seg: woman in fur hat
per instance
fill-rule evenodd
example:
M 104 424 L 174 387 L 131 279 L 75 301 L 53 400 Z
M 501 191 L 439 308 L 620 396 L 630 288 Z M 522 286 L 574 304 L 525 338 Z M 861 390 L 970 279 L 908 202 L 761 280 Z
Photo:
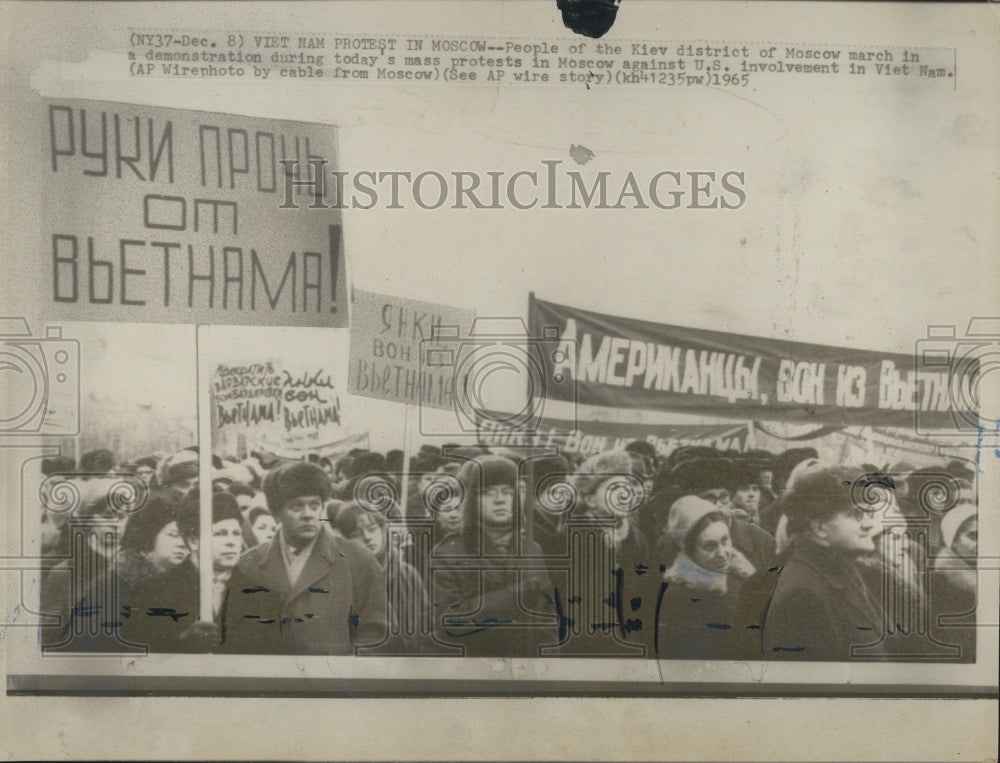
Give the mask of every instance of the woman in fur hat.
M 84 651 L 125 651 L 121 631 L 130 614 L 135 590 L 149 580 L 181 564 L 188 555 L 188 547 L 179 531 L 171 495 L 164 491 L 152 493 L 143 506 L 129 515 L 117 547 L 105 545 L 98 553 L 107 561 L 96 566 L 98 573 L 79 588 L 84 592 L 70 613 L 68 633 L 77 634 L 72 648 Z M 111 518 L 116 513 L 109 492 L 87 507 L 87 516 Z
M 668 535 L 682 550 L 663 575 L 653 642 L 654 655 L 662 659 L 729 659 L 737 657 L 738 624 L 734 622 L 742 584 L 756 572 L 751 562 L 733 546 L 727 516 L 713 503 L 695 496 L 685 496 L 674 503 L 668 515 Z

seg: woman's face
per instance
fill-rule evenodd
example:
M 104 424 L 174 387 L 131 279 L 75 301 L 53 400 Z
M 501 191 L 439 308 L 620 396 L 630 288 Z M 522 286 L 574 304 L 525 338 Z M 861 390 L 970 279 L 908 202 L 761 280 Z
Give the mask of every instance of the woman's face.
M 62 534 L 62 524 L 56 522 L 48 511 L 43 510 L 41 524 L 41 536 L 43 552 L 56 548 L 59 544 Z
M 692 560 L 702 568 L 716 572 L 725 573 L 729 567 L 732 550 L 732 546 L 728 524 L 720 520 L 706 526 L 699 535 L 694 547 L 694 556 Z
M 269 514 L 260 514 L 255 520 L 252 529 L 254 537 L 258 543 L 270 541 L 276 533 L 277 527 L 275 519 Z
M 375 555 L 380 555 L 384 547 L 385 539 L 384 531 L 377 521 L 370 517 L 365 515 L 359 515 L 355 530 L 349 537 L 353 540 L 357 540 Z
M 179 531 L 176 521 L 171 521 L 161 529 L 155 538 L 152 550 L 147 554 L 147 558 L 160 570 L 166 570 L 184 561 L 188 553 L 188 548 Z
M 972 517 L 963 522 L 956 534 L 952 544 L 952 549 L 958 556 L 971 557 L 977 556 L 978 550 L 978 518 Z
M 242 533 L 239 520 L 233 519 L 227 519 L 213 523 L 212 538 L 213 566 L 216 571 L 220 572 L 232 569 L 238 563 L 242 544 Z

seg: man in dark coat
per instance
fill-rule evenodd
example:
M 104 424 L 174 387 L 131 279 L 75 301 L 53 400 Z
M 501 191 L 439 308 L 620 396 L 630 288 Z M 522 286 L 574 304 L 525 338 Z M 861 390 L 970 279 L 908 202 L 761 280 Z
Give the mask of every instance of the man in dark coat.
M 263 486 L 269 507 L 278 522 L 279 530 L 274 538 L 250 550 L 241 559 L 230 580 L 222 617 L 221 651 L 260 654 L 353 654 L 358 646 L 375 644 L 385 639 L 387 616 L 385 584 L 375 557 L 360 544 L 337 537 L 321 520 L 330 488 L 326 473 L 314 464 L 296 462 L 280 466 L 269 473 Z
M 219 635 L 218 623 L 200 620 L 200 577 L 198 564 L 200 499 L 198 490 L 193 490 L 185 496 L 177 510 L 178 527 L 192 553 L 182 562 L 164 573 L 147 579 L 136 586 L 130 599 L 124 629 L 126 639 L 155 653 L 193 653 L 217 651 Z M 220 590 L 215 594 L 216 610 L 221 606 L 225 585 L 220 579 L 228 580 L 236 563 L 241 540 L 241 513 L 235 498 L 228 493 L 214 492 L 212 498 L 213 536 L 210 540 L 213 550 L 213 577 Z
M 504 457 L 489 455 L 474 458 L 463 465 L 458 476 L 465 491 L 463 532 L 449 535 L 433 549 L 435 571 L 432 578 L 431 596 L 435 622 L 435 636 L 439 642 L 463 647 L 466 656 L 509 657 L 538 657 L 540 647 L 557 643 L 557 625 L 554 611 L 545 597 L 551 590 L 541 547 L 520 534 L 518 527 L 519 485 L 516 465 Z
M 792 544 L 789 558 L 779 573 L 772 598 L 764 616 L 762 645 L 765 659 L 789 659 L 813 661 L 844 661 L 875 654 L 873 647 L 883 640 L 882 612 L 871 596 L 855 563 L 857 557 L 874 549 L 873 535 L 875 517 L 852 501 L 852 486 L 857 474 L 849 468 L 836 467 L 818 470 L 802 476 L 782 501 L 782 509 L 788 518 Z M 856 650 L 861 647 L 867 647 L 860 655 Z

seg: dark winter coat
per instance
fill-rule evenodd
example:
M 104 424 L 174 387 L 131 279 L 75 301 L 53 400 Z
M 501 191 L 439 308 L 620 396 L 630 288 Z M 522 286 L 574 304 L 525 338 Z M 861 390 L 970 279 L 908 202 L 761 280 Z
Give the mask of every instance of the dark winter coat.
M 725 593 L 701 590 L 680 581 L 666 583 L 657 616 L 657 625 L 653 635 L 652 657 L 660 659 L 692 659 L 715 660 L 734 659 L 737 654 L 737 629 L 735 614 L 742 583 L 739 578 L 732 578 Z
M 773 595 L 764 617 L 763 630 L 764 659 L 789 659 L 813 661 L 851 661 L 853 648 L 881 643 L 883 634 L 882 613 L 870 594 L 853 560 L 806 537 L 799 537 L 795 542 L 790 557 L 779 573 Z M 864 655 L 873 655 L 873 650 L 865 650 Z
M 517 557 L 516 543 L 502 553 L 485 544 L 482 555 L 467 547 L 466 536 L 456 533 L 446 537 L 433 550 L 434 570 L 430 590 L 436 637 L 440 642 L 463 647 L 465 656 L 509 657 L 538 657 L 540 646 L 557 644 L 557 624 L 551 603 L 551 588 L 539 544 L 522 539 L 522 555 Z
M 958 657 L 962 662 L 975 661 L 977 590 L 977 574 L 975 568 L 945 547 L 933 561 L 929 577 L 929 590 L 931 625 L 931 633 L 937 642 L 959 647 Z
M 57 578 L 60 587 L 43 591 L 44 597 L 68 596 L 72 599 L 74 590 L 84 592 L 65 613 L 65 626 L 56 639 L 46 639 L 48 645 L 63 644 L 66 651 L 131 653 L 137 651 L 129 646 L 123 633 L 134 588 L 157 574 L 157 568 L 141 554 L 123 550 L 114 561 L 99 559 L 96 566 L 99 572 L 93 579 L 77 578 L 78 568 L 70 563 L 60 571 L 70 573 Z M 85 572 L 94 569 L 84 566 Z
M 199 571 L 189 558 L 179 565 L 161 574 L 148 579 L 136 586 L 131 596 L 124 628 L 125 637 L 129 642 L 146 647 L 152 652 L 195 652 L 204 649 L 194 641 L 185 639 L 184 634 L 199 617 L 200 602 L 199 595 L 200 586 Z

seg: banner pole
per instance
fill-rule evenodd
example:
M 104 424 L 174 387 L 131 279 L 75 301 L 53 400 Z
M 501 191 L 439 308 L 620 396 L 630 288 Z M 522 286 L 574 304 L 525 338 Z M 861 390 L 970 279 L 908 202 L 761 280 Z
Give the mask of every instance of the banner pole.
M 198 477 L 199 501 L 199 532 L 198 557 L 199 579 L 199 619 L 208 622 L 214 621 L 213 604 L 213 560 L 211 539 L 212 535 L 212 473 L 211 379 L 210 364 L 201 356 L 205 343 L 205 325 L 196 325 L 196 350 L 199 465 Z
M 407 518 L 407 510 L 411 452 L 412 448 L 411 443 L 411 413 L 413 406 L 406 402 L 404 412 L 403 453 L 402 460 L 403 464 L 400 488 L 400 509 L 401 519 Z
M 757 446 L 756 441 L 756 431 L 754 421 L 751 419 L 747 421 L 747 437 L 746 450 L 756 449 Z

